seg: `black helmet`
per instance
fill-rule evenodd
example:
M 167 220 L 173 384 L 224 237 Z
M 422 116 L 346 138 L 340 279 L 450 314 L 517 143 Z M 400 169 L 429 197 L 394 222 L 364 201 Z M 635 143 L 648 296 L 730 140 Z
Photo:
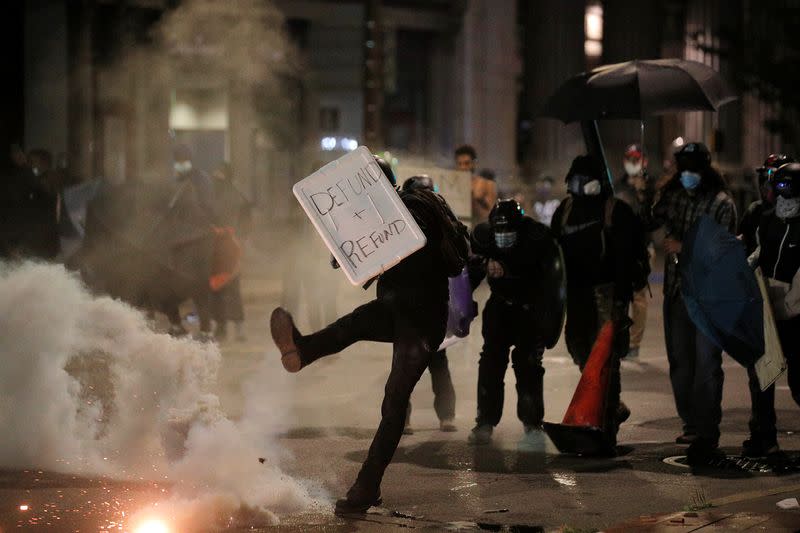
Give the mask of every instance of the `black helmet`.
M 697 172 L 705 170 L 709 168 L 711 164 L 711 155 L 709 150 L 703 143 L 695 142 L 691 142 L 685 144 L 677 150 L 674 155 L 677 165 L 678 171 L 690 171 Z
M 764 182 L 769 179 L 773 173 L 782 166 L 786 164 L 796 162 L 793 157 L 783 154 L 777 154 L 773 153 L 766 158 L 762 166 L 757 168 L 756 170 L 759 179 L 759 183 L 763 185 Z
M 514 231 L 524 216 L 524 211 L 518 202 L 513 199 L 502 199 L 497 201 L 489 215 L 489 222 L 492 228 L 496 231 Z
M 436 191 L 433 181 L 428 175 L 419 175 L 408 178 L 403 184 L 401 189 L 405 192 L 409 192 L 415 190 L 425 190 Z
M 800 163 L 793 162 L 782 165 L 774 174 L 772 178 L 772 186 L 776 196 L 781 196 L 785 198 L 794 198 L 800 196 Z
M 396 177 L 392 169 L 391 165 L 382 158 L 376 155 L 373 155 L 378 165 L 381 169 L 392 185 L 396 187 L 397 183 Z
M 605 174 L 603 166 L 597 158 L 591 155 L 580 155 L 573 160 L 565 179 L 568 191 L 573 195 L 584 196 L 584 186 L 589 183 L 597 180 L 602 188 L 605 182 L 604 175 Z

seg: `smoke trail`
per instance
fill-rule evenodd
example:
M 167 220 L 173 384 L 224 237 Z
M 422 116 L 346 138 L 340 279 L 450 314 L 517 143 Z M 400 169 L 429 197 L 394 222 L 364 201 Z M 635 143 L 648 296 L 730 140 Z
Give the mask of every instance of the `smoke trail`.
M 244 387 L 249 399 L 241 420 L 233 421 L 226 418 L 213 391 L 221 356 L 215 345 L 174 338 L 150 330 L 143 314 L 116 300 L 90 295 L 76 278 L 60 266 L 26 263 L 19 265 L 0 265 L 0 408 L 0 426 L 9 429 L 0 440 L 0 467 L 35 468 L 90 475 L 102 475 L 125 479 L 163 480 L 173 484 L 173 500 L 167 507 L 176 515 L 206 525 L 243 507 L 263 522 L 276 523 L 278 514 L 301 511 L 318 502 L 309 486 L 286 475 L 278 465 L 284 457 L 273 436 L 281 417 L 270 395 L 281 395 L 281 375 L 264 363 Z

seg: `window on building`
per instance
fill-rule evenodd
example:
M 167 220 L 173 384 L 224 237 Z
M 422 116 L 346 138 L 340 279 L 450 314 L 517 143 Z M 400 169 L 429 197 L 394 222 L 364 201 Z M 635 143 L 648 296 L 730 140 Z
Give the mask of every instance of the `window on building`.
M 585 38 L 584 50 L 586 55 L 587 67 L 592 68 L 599 65 L 602 59 L 603 49 L 603 8 L 601 3 L 596 1 L 588 1 L 586 9 L 584 22 Z

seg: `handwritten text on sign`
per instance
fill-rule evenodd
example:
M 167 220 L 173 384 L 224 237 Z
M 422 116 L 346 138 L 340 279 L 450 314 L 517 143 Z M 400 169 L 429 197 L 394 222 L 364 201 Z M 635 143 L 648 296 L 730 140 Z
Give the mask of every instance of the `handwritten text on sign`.
M 424 246 L 425 237 L 366 147 L 360 147 L 298 182 L 293 188 L 294 193 L 330 250 L 342 267 L 351 283 L 360 285 L 396 264 L 405 257 Z

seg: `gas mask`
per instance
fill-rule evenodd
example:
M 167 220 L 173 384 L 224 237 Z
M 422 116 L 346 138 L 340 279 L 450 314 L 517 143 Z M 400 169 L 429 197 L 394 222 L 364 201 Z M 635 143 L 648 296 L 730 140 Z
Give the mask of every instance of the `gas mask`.
M 693 172 L 687 170 L 681 172 L 680 179 L 681 184 L 687 191 L 691 191 L 697 188 L 701 181 L 701 176 L 699 173 Z
M 568 189 L 573 195 L 580 196 L 596 196 L 600 194 L 602 190 L 602 186 L 599 180 L 591 177 L 576 174 L 570 178 L 568 185 Z
M 636 176 L 641 174 L 642 170 L 642 162 L 638 161 L 624 160 L 624 170 L 628 176 Z
M 785 219 L 793 218 L 800 214 L 800 197 L 787 198 L 783 196 L 778 196 L 775 205 L 775 213 L 778 218 Z
M 192 165 L 191 161 L 176 161 L 174 164 L 174 169 L 176 174 L 180 175 L 184 174 L 188 172 L 192 169 Z
M 506 231 L 495 231 L 494 235 L 495 237 L 495 242 L 498 248 L 503 249 L 507 249 L 512 247 L 515 245 L 517 238 L 517 232 L 505 230 Z

